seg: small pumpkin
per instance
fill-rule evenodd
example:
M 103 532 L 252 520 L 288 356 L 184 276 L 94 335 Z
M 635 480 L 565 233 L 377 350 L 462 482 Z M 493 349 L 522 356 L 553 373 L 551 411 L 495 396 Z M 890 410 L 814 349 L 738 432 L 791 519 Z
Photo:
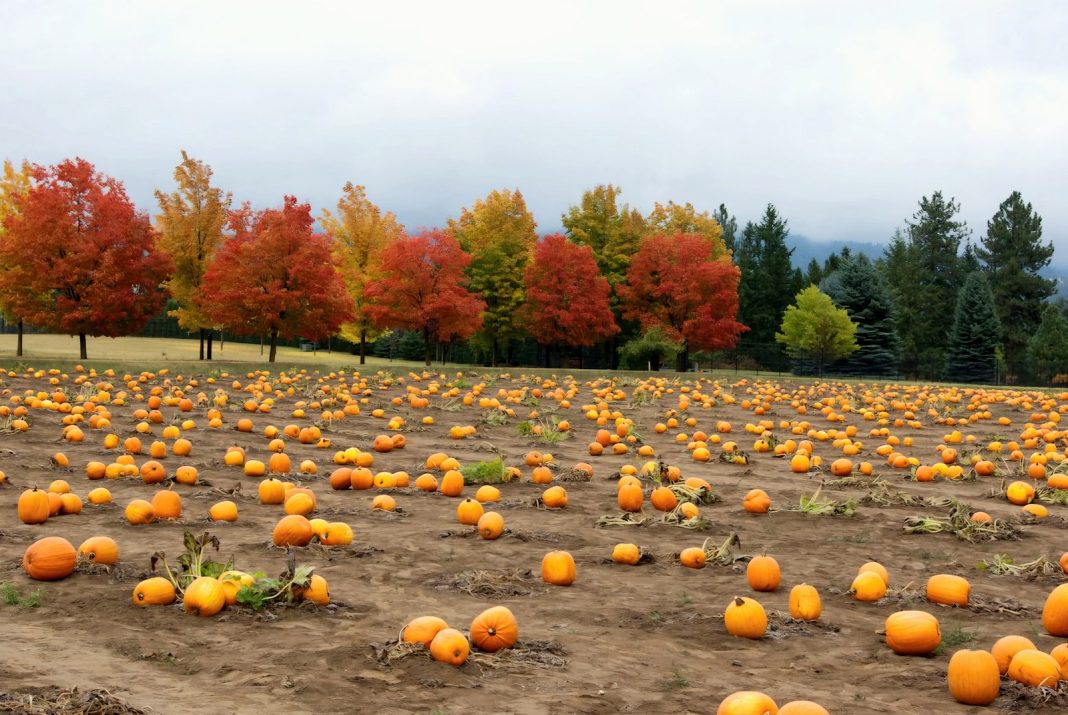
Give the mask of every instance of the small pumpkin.
M 261 504 L 269 505 L 280 504 L 284 503 L 286 494 L 285 489 L 285 483 L 274 478 L 269 478 L 260 482 L 258 489 L 258 495 Z
M 820 595 L 815 587 L 807 584 L 799 584 L 792 588 L 789 597 L 789 609 L 791 617 L 797 620 L 811 621 L 820 619 L 822 607 Z
M 771 504 L 770 498 L 764 490 L 760 489 L 753 489 L 748 492 L 743 500 L 743 508 L 747 513 L 762 514 L 769 512 Z
M 491 485 L 483 485 L 476 491 L 475 499 L 483 504 L 491 502 L 499 502 L 501 494 L 499 489 Z M 437 481 L 432 475 L 425 475 L 434 480 L 434 489 L 429 489 L 424 491 L 432 491 L 436 489 Z M 415 486 L 419 487 L 418 479 Z
M 889 587 L 890 576 L 885 566 L 878 562 L 870 561 L 862 565 L 858 570 L 858 575 L 869 571 L 878 574 L 884 583 Z
M 678 504 L 678 500 L 675 494 L 670 488 L 661 486 L 653 490 L 650 495 L 650 502 L 657 511 L 669 512 L 676 508 Z
M 1015 505 L 1020 506 L 1026 505 L 1032 501 L 1036 492 L 1032 485 L 1022 481 L 1015 481 L 1006 488 L 1006 497 L 1009 502 Z
M 156 519 L 155 513 L 151 503 L 142 499 L 135 499 L 130 502 L 125 509 L 124 514 L 128 522 L 132 525 L 141 525 L 153 523 Z
M 65 493 L 60 495 L 61 506 L 60 511 L 61 514 L 70 515 L 81 513 L 83 507 L 83 503 L 80 497 L 73 493 Z
M 479 534 L 484 540 L 494 540 L 498 538 L 503 534 L 504 528 L 504 519 L 498 512 L 490 511 L 483 514 L 479 519 L 476 526 Z
M 313 529 L 308 519 L 301 515 L 288 515 L 279 520 L 273 530 L 273 542 L 275 546 L 306 546 L 311 540 L 314 534 Z
M 949 662 L 947 674 L 947 682 L 951 694 L 959 703 L 983 706 L 991 704 L 998 696 L 1000 687 L 1000 674 L 997 662 L 993 655 L 987 651 L 962 649 L 953 654 Z
M 464 479 L 463 474 L 458 470 L 454 469 L 446 472 L 441 479 L 440 492 L 444 495 L 450 497 L 457 497 L 462 494 L 464 486 Z
M 146 484 L 157 484 L 163 482 L 166 478 L 166 472 L 163 466 L 160 462 L 153 460 L 149 460 L 142 465 L 139 471 L 143 481 Z
M 411 620 L 401 631 L 401 641 L 408 643 L 419 643 L 429 648 L 435 636 L 442 630 L 448 628 L 448 624 L 441 618 L 434 616 L 422 616 Z
M 330 473 L 329 481 L 331 488 L 335 490 L 350 490 L 352 485 L 351 482 L 352 469 L 347 467 L 341 467 Z
M 565 489 L 561 486 L 553 486 L 544 491 L 541 498 L 544 505 L 548 508 L 563 508 L 567 506 L 568 502 L 568 495 Z
M 1011 679 L 1031 687 L 1043 686 L 1048 687 L 1056 687 L 1061 678 L 1061 672 L 1060 665 L 1053 656 L 1036 649 L 1025 649 L 1016 653 L 1011 660 L 1006 674 Z
M 294 488 L 286 497 L 284 504 L 284 512 L 291 515 L 296 514 L 306 516 L 314 511 L 316 507 L 315 499 L 304 491 L 297 492 Z
M 323 577 L 317 574 L 312 574 L 309 580 L 308 586 L 302 591 L 301 598 L 321 606 L 329 605 L 331 599 L 327 580 Z
M 236 604 L 237 594 L 240 589 L 246 586 L 254 585 L 256 578 L 252 575 L 241 571 L 233 570 L 223 572 L 219 575 L 218 579 L 222 585 L 224 590 L 226 605 L 230 606 Z
M 64 538 L 56 536 L 42 537 L 33 543 L 25 550 L 22 562 L 23 568 L 30 578 L 40 581 L 53 581 L 65 578 L 73 572 L 77 564 L 77 552 L 72 544 Z
M 774 700 L 764 693 L 756 691 L 737 691 L 727 696 L 717 708 L 716 715 L 778 715 L 779 710 Z
M 19 519 L 26 524 L 37 524 L 44 523 L 50 517 L 50 505 L 48 493 L 34 487 L 21 493 L 19 497 L 17 506 Z
M 621 543 L 616 545 L 613 549 L 611 557 L 613 562 L 621 564 L 632 565 L 638 564 L 641 558 L 641 550 L 637 545 L 630 543 Z
M 215 578 L 203 576 L 197 578 L 185 588 L 182 602 L 183 608 L 186 612 L 203 617 L 210 617 L 221 611 L 226 604 L 226 593 L 221 582 Z
M 781 582 L 781 571 L 778 562 L 772 557 L 762 554 L 751 559 L 747 567 L 747 581 L 752 589 L 763 592 L 771 592 L 777 590 Z
M 322 544 L 326 546 L 344 546 L 352 543 L 354 536 L 353 531 L 350 525 L 344 522 L 330 522 L 326 526 L 318 535 Z
M 415 479 L 414 486 L 421 491 L 426 492 L 434 492 L 438 490 L 438 480 L 433 474 L 425 473 Z M 482 490 L 486 488 L 493 488 L 488 485 L 483 485 L 476 494 L 476 498 L 480 501 L 486 501 L 486 499 L 479 499 L 478 494 L 483 493 Z
M 893 613 L 886 619 L 885 628 L 887 645 L 898 655 L 927 655 L 936 649 L 941 642 L 940 626 L 937 618 L 928 612 L 910 610 Z
M 617 502 L 620 509 L 625 512 L 637 512 L 641 511 L 644 501 L 644 494 L 640 485 L 632 484 L 620 484 L 617 494 Z
M 927 583 L 926 592 L 928 601 L 943 605 L 955 606 L 964 608 L 968 606 L 970 593 L 970 583 L 962 577 L 948 574 L 937 574 L 930 577 Z
M 108 566 L 116 564 L 119 557 L 119 549 L 117 543 L 108 536 L 97 536 L 88 538 L 78 547 L 78 555 L 89 563 Z
M 778 715 L 829 715 L 829 711 L 821 705 L 812 701 L 804 700 L 799 700 L 786 703 L 778 710 Z
M 98 505 L 109 504 L 112 500 L 112 496 L 109 490 L 103 487 L 98 487 L 90 491 L 87 495 L 87 501 L 93 505 Z
M 471 498 L 466 498 L 457 506 L 456 513 L 457 519 L 461 525 L 477 525 L 479 520 L 484 513 L 484 508 L 481 503 Z
M 1018 652 L 1022 650 L 1032 650 L 1036 649 L 1035 644 L 1029 639 L 1025 637 L 1017 635 L 1009 635 L 1001 638 L 995 642 L 990 651 L 998 667 L 1000 674 L 1005 674 L 1013 657 Z
M 519 630 L 517 620 L 512 612 L 505 606 L 496 606 L 485 610 L 473 620 L 470 629 L 471 642 L 480 650 L 491 653 L 514 646 L 518 639 Z
M 182 509 L 182 501 L 180 495 L 176 492 L 169 490 L 164 490 L 156 493 L 152 498 L 151 503 L 156 518 L 161 519 L 177 519 L 181 517 Z
M 450 664 L 459 667 L 465 663 L 469 655 L 470 645 L 466 637 L 458 630 L 451 628 L 444 628 L 435 635 L 430 645 L 431 657 L 436 661 Z
M 853 581 L 850 588 L 850 592 L 856 600 L 864 602 L 871 602 L 880 600 L 885 596 L 887 589 L 887 585 L 879 575 L 872 571 L 866 571 L 857 575 Z
M 139 606 L 168 605 L 174 603 L 177 597 L 174 585 L 166 578 L 157 576 L 143 580 L 134 587 L 132 600 L 134 604 Z
M 228 500 L 223 500 L 212 505 L 209 509 L 209 516 L 212 521 L 220 522 L 235 522 L 238 518 L 238 506 L 234 501 Z
M 371 504 L 372 510 L 391 511 L 395 510 L 397 506 L 395 499 L 389 495 L 385 494 L 379 494 L 374 497 Z
M 1059 637 L 1068 637 L 1068 584 L 1060 584 L 1050 593 L 1045 602 L 1042 615 L 1043 625 L 1051 635 Z
M 568 551 L 553 551 L 546 554 L 543 558 L 541 566 L 541 573 L 544 582 L 559 586 L 570 586 L 576 578 L 576 567 L 574 559 Z
M 706 553 L 704 549 L 699 547 L 689 547 L 680 552 L 679 557 L 680 564 L 688 568 L 699 569 L 704 568 L 706 561 Z
M 765 610 L 761 604 L 753 599 L 742 597 L 736 597 L 728 606 L 724 615 L 724 621 L 727 631 L 730 635 L 754 639 L 759 639 L 765 634 L 768 622 Z

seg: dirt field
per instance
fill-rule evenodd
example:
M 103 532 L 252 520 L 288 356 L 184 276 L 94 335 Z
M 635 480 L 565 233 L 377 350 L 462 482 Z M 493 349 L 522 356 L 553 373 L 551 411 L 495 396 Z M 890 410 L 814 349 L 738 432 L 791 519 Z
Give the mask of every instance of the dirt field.
M 1025 634 L 1047 653 L 1058 642 L 1040 627 L 1041 604 L 1064 574 L 1026 578 L 979 571 L 979 560 L 1008 553 L 1018 564 L 1068 551 L 1064 505 L 1051 505 L 1048 519 L 1020 525 L 1019 539 L 969 543 L 947 533 L 905 535 L 901 523 L 913 515 L 946 516 L 948 507 L 883 504 L 864 499 L 874 490 L 891 499 L 953 496 L 998 518 L 1017 519 L 1019 508 L 989 494 L 1002 478 L 918 483 L 874 453 L 884 438 L 868 436 L 876 422 L 862 418 L 863 396 L 883 395 L 882 389 L 804 385 L 796 396 L 811 405 L 835 389 L 857 407 L 840 422 L 829 423 L 814 405 L 803 416 L 785 399 L 760 416 L 742 407 L 754 385 L 702 383 L 700 392 L 720 394 L 711 410 L 690 405 L 697 426 L 654 432 L 678 404 L 681 384 L 664 383 L 660 398 L 635 397 L 635 380 L 619 386 L 626 398 L 608 404 L 634 420 L 635 430 L 663 461 L 711 483 L 719 502 L 702 507 L 706 531 L 656 523 L 661 515 L 646 503 L 647 525 L 594 527 L 599 516 L 619 514 L 614 476 L 623 465 L 647 462 L 636 454 L 589 456 L 586 448 L 599 428 L 581 409 L 597 402 L 588 384 L 579 383 L 569 409 L 530 393 L 542 380 L 491 378 L 481 395 L 495 398 L 499 388 L 524 390 L 504 425 L 483 422 L 489 411 L 432 395 L 427 410 L 390 404 L 412 384 L 425 389 L 429 380 L 384 383 L 369 373 L 363 413 L 323 426 L 331 450 L 286 440 L 293 463 L 315 459 L 319 475 L 290 477 L 310 484 L 318 496 L 318 517 L 351 523 L 357 537 L 351 547 L 298 549 L 298 559 L 329 580 L 333 603 L 325 609 L 308 604 L 260 612 L 231 607 L 211 619 L 186 615 L 180 606 L 137 608 L 130 598 L 154 551 L 180 552 L 183 530 L 213 532 L 240 569 L 274 575 L 285 567 L 286 553 L 269 544 L 282 507 L 258 504 L 255 479 L 221 462 L 227 446 L 243 445 L 251 458 L 268 459 L 263 427 L 311 423 L 290 417 L 296 401 L 324 400 L 315 380 L 298 381 L 295 396 L 278 399 L 269 415 L 242 412 L 248 393 L 232 388 L 230 378 L 186 390 L 190 397 L 222 388 L 230 395 L 222 429 L 208 429 L 205 403 L 188 415 L 162 406 L 164 420 L 196 419 L 191 457 L 162 459 L 168 471 L 191 463 L 209 485 L 175 487 L 185 500 L 182 520 L 134 527 L 123 519 L 123 506 L 158 490 L 133 478 L 89 482 L 83 470 L 89 460 L 112 462 L 117 452 L 103 449 L 103 434 L 134 435 L 133 410 L 145 406 L 132 395 L 125 406 L 111 406 L 111 429 L 88 430 L 82 445 L 63 443 L 60 412 L 31 408 L 28 433 L 0 432 L 0 467 L 8 477 L 0 492 L 0 580 L 25 597 L 40 589 L 39 606 L 1 605 L 0 711 L 50 688 L 102 689 L 134 708 L 163 713 L 461 713 L 710 713 L 727 693 L 740 689 L 763 690 L 777 700 L 814 699 L 834 713 L 1031 712 L 1038 704 L 1006 684 L 993 708 L 956 705 L 944 685 L 947 661 L 957 647 L 988 648 L 1003 634 Z M 332 491 L 327 482 L 335 449 L 368 449 L 387 421 L 370 416 L 375 407 L 406 418 L 406 448 L 376 455 L 373 469 L 421 474 L 428 454 L 443 450 L 467 465 L 496 455 L 522 469 L 522 481 L 500 485 L 507 534 L 486 542 L 455 521 L 458 500 L 411 489 L 393 490 L 403 513 L 372 512 L 373 491 Z M 821 497 L 860 500 L 852 518 L 791 512 L 829 473 L 791 474 L 789 460 L 755 452 L 745 424 L 772 419 L 780 442 L 793 435 L 778 422 L 806 420 L 817 430 L 857 425 L 864 450 L 853 461 L 870 460 L 886 485 L 860 479 L 855 486 L 824 485 Z M 458 669 L 416 654 L 384 665 L 372 644 L 386 644 L 414 616 L 433 614 L 465 632 L 473 616 L 494 603 L 507 604 L 519 619 L 521 651 L 506 657 L 479 656 Z M 80 571 L 63 581 L 39 584 L 28 579 L 20 567 L 24 548 L 43 535 L 62 535 L 75 545 L 98 533 L 114 537 L 121 549 L 121 565 L 109 573 Z M 744 561 L 696 570 L 680 567 L 674 556 L 685 547 L 723 542 L 736 531 L 742 556 L 768 551 L 782 566 L 783 584 L 775 593 L 754 593 L 746 583 Z M 66 478 L 79 496 L 102 484 L 111 490 L 115 503 L 27 526 L 17 519 L 16 502 L 23 488 Z M 887 615 L 908 607 L 936 613 L 944 636 L 957 640 L 932 657 L 896 657 L 879 634 Z M 545 487 L 533 484 L 522 457 L 531 449 L 551 452 L 562 469 L 587 460 L 596 470 L 592 482 L 568 482 L 569 505 L 560 511 L 537 508 L 532 503 Z M 992 440 L 1015 441 L 1041 402 L 999 393 L 1003 402 L 988 401 L 991 417 L 961 429 L 979 439 L 964 455 Z M 723 419 L 752 461 L 746 466 L 718 461 L 694 462 L 677 432 L 714 431 Z M 755 596 L 769 612 L 769 634 L 756 642 L 727 635 L 721 615 L 733 596 Z M 895 428 L 891 394 L 886 402 L 891 434 L 915 439 L 900 451 L 928 464 L 938 460 L 935 447 L 951 429 L 920 413 L 923 429 Z M 972 582 L 972 608 L 953 609 L 926 603 L 923 584 L 936 572 L 963 575 Z M 890 595 L 877 603 L 858 603 L 847 591 L 859 565 L 876 559 L 891 571 Z M 578 577 L 571 587 L 544 586 L 538 573 L 541 557 L 553 549 L 566 549 L 576 557 Z M 802 581 L 817 586 L 823 598 L 823 617 L 816 623 L 788 619 L 788 590 Z M 518 433 L 531 408 L 554 420 L 570 419 L 572 438 L 550 445 Z M 205 518 L 209 505 L 235 491 L 241 518 L 234 524 L 212 524 Z M 637 542 L 655 562 L 621 567 L 607 558 L 618 542 Z M 26 390 L 52 392 L 45 377 L 4 377 L 2 404 Z M 742 496 L 756 486 L 770 493 L 776 512 L 754 516 L 741 510 Z M 930 402 L 942 414 L 970 415 L 964 400 Z M 451 426 L 475 424 L 478 433 L 463 440 L 448 439 Z M 814 451 L 828 464 L 842 453 L 817 438 Z M 170 374 L 139 385 L 145 394 L 155 385 L 186 385 Z M 70 470 L 49 465 L 56 450 L 71 457 Z M 233 430 L 238 418 L 249 416 L 256 426 L 251 434 Z M 89 382 L 111 381 L 113 398 L 124 387 L 119 378 L 98 377 Z M 74 399 L 73 374 L 59 385 Z M 440 378 L 442 393 L 456 373 Z M 1001 463 L 1002 475 L 1022 467 Z M 466 376 L 460 394 L 479 378 Z M 894 386 L 900 399 L 917 397 Z

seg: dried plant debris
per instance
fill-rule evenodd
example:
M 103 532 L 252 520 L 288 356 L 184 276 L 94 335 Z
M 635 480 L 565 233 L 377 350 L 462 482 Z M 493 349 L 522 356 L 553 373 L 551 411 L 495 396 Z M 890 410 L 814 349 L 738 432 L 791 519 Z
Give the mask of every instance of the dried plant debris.
M 106 690 L 98 689 L 82 691 L 77 688 L 64 689 L 56 687 L 26 689 L 9 692 L 0 692 L 0 713 L 18 713 L 28 715 L 40 714 L 45 715 L 141 715 L 148 712 L 132 706 Z

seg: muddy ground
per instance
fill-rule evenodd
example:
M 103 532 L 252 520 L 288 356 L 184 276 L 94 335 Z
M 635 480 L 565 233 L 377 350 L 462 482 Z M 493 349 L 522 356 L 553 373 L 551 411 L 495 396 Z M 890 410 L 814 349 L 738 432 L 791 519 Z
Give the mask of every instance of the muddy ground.
M 0 712 L 50 689 L 104 690 L 130 707 L 152 712 L 290 713 L 710 713 L 727 693 L 740 689 L 765 690 L 781 704 L 793 699 L 814 699 L 835 713 L 1031 712 L 1037 703 L 1006 693 L 989 709 L 954 704 L 945 686 L 946 663 L 956 647 L 988 647 L 1003 634 L 1025 634 L 1046 652 L 1059 642 L 1040 628 L 1042 601 L 1064 575 L 1027 578 L 991 574 L 976 568 L 982 559 L 1006 553 L 1019 563 L 1068 551 L 1063 506 L 1051 506 L 1048 520 L 1021 526 L 1019 539 L 969 543 L 949 534 L 904 534 L 901 522 L 914 514 L 946 515 L 945 508 L 864 503 L 852 518 L 805 515 L 788 510 L 829 474 L 793 475 L 786 460 L 754 452 L 745 424 L 771 418 L 779 440 L 792 436 L 778 422 L 806 419 L 816 430 L 858 425 L 863 453 L 893 491 L 920 497 L 951 496 L 1000 518 L 1016 518 L 1019 508 L 988 495 L 1001 478 L 917 483 L 873 453 L 882 440 L 867 435 L 875 423 L 854 412 L 831 424 L 814 408 L 802 416 L 785 400 L 760 417 L 740 405 L 753 385 L 724 381 L 715 408 L 690 408 L 698 429 L 713 433 L 719 420 L 732 422 L 732 438 L 753 458 L 749 465 L 694 461 L 673 428 L 659 435 L 653 429 L 678 402 L 680 385 L 665 383 L 659 399 L 634 398 L 634 383 L 620 385 L 627 398 L 609 404 L 634 420 L 637 433 L 666 462 L 712 483 L 719 502 L 703 507 L 709 528 L 699 532 L 663 524 L 594 528 L 599 516 L 618 513 L 613 476 L 623 465 L 646 462 L 635 454 L 589 457 L 587 447 L 598 428 L 580 409 L 596 400 L 581 381 L 568 409 L 528 393 L 540 383 L 516 376 L 488 380 L 484 396 L 503 388 L 528 390 L 504 424 L 487 424 L 484 410 L 434 395 L 424 411 L 390 404 L 408 385 L 371 378 L 362 413 L 322 427 L 335 448 L 369 448 L 387 424 L 370 413 L 376 406 L 408 420 L 406 448 L 375 456 L 374 470 L 406 470 L 415 478 L 430 453 L 444 450 L 467 464 L 502 454 L 507 464 L 522 466 L 523 480 L 500 486 L 507 534 L 486 542 L 455 522 L 457 500 L 407 489 L 395 493 L 403 514 L 370 511 L 374 491 L 332 491 L 327 481 L 334 451 L 286 440 L 294 465 L 311 458 L 320 466 L 317 477 L 291 477 L 310 484 L 319 497 L 319 517 L 351 523 L 357 537 L 351 548 L 300 548 L 297 558 L 328 579 L 334 603 L 325 609 L 308 604 L 259 612 L 233 607 L 212 618 L 189 617 L 179 607 L 137 608 L 130 598 L 154 551 L 179 552 L 184 530 L 213 532 L 240 569 L 275 574 L 285 567 L 286 554 L 269 543 L 282 508 L 258 504 L 255 480 L 221 463 L 226 447 L 236 444 L 266 462 L 265 425 L 309 424 L 289 416 L 297 399 L 315 400 L 315 381 L 301 382 L 297 395 L 277 400 L 270 414 L 247 415 L 229 378 L 208 386 L 203 375 L 189 396 L 223 387 L 230 395 L 222 429 L 208 429 L 205 404 L 194 408 L 193 455 L 162 460 L 168 471 L 192 463 L 210 485 L 176 486 L 185 503 L 182 520 L 135 527 L 124 522 L 123 506 L 134 498 L 150 498 L 157 488 L 129 478 L 90 483 L 83 471 L 88 460 L 112 461 L 116 453 L 103 449 L 104 432 L 132 436 L 139 400 L 112 407 L 111 430 L 89 430 L 80 446 L 62 442 L 60 412 L 33 409 L 28 433 L 0 433 L 0 467 L 9 479 L 0 489 L 0 580 L 25 598 L 39 588 L 39 606 L 0 605 Z M 523 650 L 507 658 L 479 657 L 458 669 L 417 654 L 383 665 L 374 644 L 387 644 L 414 616 L 435 614 L 464 631 L 477 613 L 493 603 L 506 603 L 519 618 Z M 121 567 L 41 585 L 28 579 L 20 566 L 24 548 L 42 535 L 62 535 L 75 544 L 98 533 L 112 536 L 121 547 Z M 684 547 L 724 541 L 732 531 L 739 535 L 742 555 L 767 551 L 781 563 L 784 584 L 776 593 L 755 594 L 747 587 L 743 562 L 691 571 L 673 558 Z M 19 523 L 15 505 L 22 488 L 64 477 L 81 497 L 100 483 L 112 490 L 115 504 L 30 526 Z M 888 615 L 905 607 L 931 611 L 958 643 L 931 657 L 896 657 L 878 633 Z M 569 506 L 555 512 L 532 505 L 544 487 L 532 484 L 522 456 L 529 450 L 551 451 L 562 468 L 587 460 L 596 469 L 592 482 L 568 482 Z M 736 595 L 756 596 L 770 613 L 771 630 L 758 642 L 728 636 L 722 613 Z M 1016 439 L 1038 404 L 990 402 L 991 418 L 964 429 L 986 441 Z M 965 576 L 973 583 L 973 609 L 952 609 L 929 604 L 922 598 L 925 579 L 940 571 Z M 878 603 L 856 603 L 847 592 L 858 565 L 877 559 L 891 571 L 891 596 Z M 804 625 L 788 620 L 788 589 L 801 581 L 817 586 L 823 597 L 822 620 Z M 553 549 L 568 549 L 579 564 L 577 582 L 567 588 L 543 585 L 538 572 L 542 555 Z M 900 451 L 931 463 L 948 428 L 921 414 L 923 429 L 890 428 L 915 444 Z M 519 433 L 530 409 L 572 423 L 571 438 L 549 445 Z M 207 522 L 207 507 L 236 489 L 241 518 L 231 525 Z M 606 559 L 617 542 L 636 542 L 655 561 L 627 568 Z M 4 404 L 27 389 L 53 391 L 46 379 L 20 374 L 3 378 Z M 742 496 L 756 486 L 768 491 L 778 511 L 756 517 L 741 510 Z M 804 386 L 808 403 L 847 389 L 858 406 L 866 387 Z M 822 495 L 839 501 L 866 496 L 868 486 L 824 486 Z M 450 426 L 476 424 L 477 434 L 459 442 L 448 438 Z M 814 447 L 829 462 L 840 455 L 829 440 Z M 49 465 L 56 450 L 71 457 L 70 470 Z M 232 429 L 246 415 L 256 423 L 251 435 Z M 155 376 L 139 386 L 148 390 L 178 376 Z M 966 416 L 965 401 L 938 405 Z M 163 407 L 166 423 L 179 415 L 177 407 Z M 418 424 L 424 414 L 435 417 L 432 427 Z M 60 384 L 73 397 L 72 375 Z M 464 377 L 461 395 L 478 377 Z M 124 387 L 116 375 L 112 396 Z

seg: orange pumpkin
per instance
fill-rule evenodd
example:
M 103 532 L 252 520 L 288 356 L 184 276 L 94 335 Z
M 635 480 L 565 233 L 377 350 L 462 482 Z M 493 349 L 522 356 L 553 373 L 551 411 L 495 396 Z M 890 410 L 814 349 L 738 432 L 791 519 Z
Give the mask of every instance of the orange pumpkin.
M 747 569 L 747 580 L 751 588 L 757 591 L 768 592 L 777 590 L 781 581 L 781 571 L 778 563 L 773 557 L 762 555 L 750 560 Z
M 31 579 L 42 581 L 53 581 L 65 578 L 73 572 L 77 564 L 77 552 L 72 544 L 64 538 L 56 536 L 49 536 L 37 540 L 25 550 L 22 562 L 23 569 Z
M 1029 639 L 1025 637 L 1017 635 L 1009 635 L 1001 638 L 995 642 L 991 649 L 991 653 L 995 659 L 1000 674 L 1005 674 L 1013 657 L 1018 652 L 1022 650 L 1032 650 L 1036 649 L 1035 644 Z
M 948 574 L 938 574 L 930 577 L 927 583 L 926 592 L 928 601 L 939 604 L 962 607 L 968 607 L 970 592 L 970 583 L 964 578 Z
M 638 564 L 641 558 L 641 550 L 637 545 L 628 543 L 621 543 L 616 545 L 613 549 L 611 557 L 613 562 L 622 564 L 631 565 Z
M 736 597 L 728 606 L 724 615 L 724 621 L 727 632 L 731 635 L 753 639 L 759 639 L 765 634 L 768 622 L 766 613 L 762 605 L 753 599 L 742 597 Z
M 166 478 L 166 472 L 163 466 L 158 461 L 150 460 L 144 463 L 140 469 L 140 474 L 145 484 L 155 484 L 163 482 Z
M 110 566 L 117 563 L 119 556 L 119 548 L 114 540 L 106 536 L 97 536 L 88 538 L 78 547 L 78 555 L 90 564 Z
M 737 691 L 727 696 L 717 708 L 716 715 L 778 715 L 779 711 L 775 702 L 766 694 L 755 691 Z
M 133 603 L 138 606 L 167 605 L 174 603 L 177 597 L 176 591 L 172 582 L 163 577 L 151 577 L 138 583 L 133 590 Z
M 576 578 L 576 567 L 575 562 L 571 554 L 565 551 L 554 551 L 546 554 L 543 558 L 541 566 L 541 573 L 544 582 L 559 586 L 570 586 Z
M 440 490 L 443 495 L 450 497 L 457 497 L 462 494 L 464 486 L 464 478 L 462 473 L 458 470 L 453 469 L 446 472 L 441 481 Z
M 135 499 L 128 504 L 124 512 L 125 517 L 130 524 L 135 525 L 141 525 L 153 523 L 156 519 L 155 513 L 151 503 L 145 500 L 139 499 Z
M 799 584 L 792 588 L 789 597 L 789 609 L 791 617 L 797 620 L 811 621 L 820 619 L 822 604 L 817 588 L 807 584 Z
M 495 606 L 484 611 L 473 619 L 470 629 L 471 642 L 479 649 L 486 652 L 494 652 L 514 646 L 518 639 L 519 630 L 517 621 L 514 615 L 506 606 Z
M 151 500 L 151 505 L 156 518 L 161 519 L 177 519 L 181 517 L 182 509 L 182 501 L 179 494 L 170 490 L 164 490 L 156 493 Z
M 182 602 L 183 608 L 186 612 L 204 617 L 210 617 L 221 611 L 226 604 L 226 592 L 221 582 L 215 578 L 203 576 L 197 578 L 185 588 Z
M 35 487 L 22 492 L 18 500 L 18 517 L 24 524 L 37 524 L 44 523 L 50 516 L 50 505 L 48 493 Z
M 470 645 L 466 637 L 458 630 L 451 628 L 444 628 L 435 635 L 430 645 L 431 657 L 436 661 L 450 664 L 459 667 L 465 663 L 469 655 Z
M 748 492 L 743 501 L 743 508 L 747 513 L 761 514 L 769 512 L 771 504 L 770 498 L 764 490 L 760 489 L 753 489 Z
M 479 519 L 477 523 L 477 529 L 479 534 L 483 539 L 490 540 L 494 540 L 498 538 L 503 534 L 504 526 L 504 521 L 502 516 L 496 512 L 490 511 L 483 514 Z
M 1011 679 L 1031 687 L 1043 686 L 1048 687 L 1056 687 L 1061 678 L 1060 664 L 1049 654 L 1034 649 L 1025 649 L 1016 653 L 1011 660 L 1006 674 Z
M 308 519 L 301 515 L 294 514 L 286 516 L 279 520 L 273 530 L 273 542 L 275 546 L 306 546 L 311 540 L 314 535 L 314 531 Z
M 625 512 L 637 512 L 641 511 L 644 501 L 644 494 L 641 486 L 629 483 L 620 485 L 617 494 L 617 501 L 619 508 Z
M 1042 616 L 1042 622 L 1048 633 L 1058 637 L 1068 637 L 1068 584 L 1060 584 L 1050 593 L 1044 605 Z
M 401 641 L 408 643 L 419 643 L 429 648 L 435 636 L 441 631 L 448 628 L 448 624 L 441 618 L 434 616 L 422 616 L 411 620 L 401 631 Z
M 236 503 L 230 500 L 225 500 L 213 504 L 209 509 L 209 516 L 212 521 L 235 522 L 238 518 L 238 508 Z
M 922 611 L 900 611 L 890 615 L 886 620 L 885 627 L 887 645 L 898 655 L 927 655 L 936 649 L 941 641 L 940 627 L 937 617 Z
M 947 682 L 951 694 L 959 703 L 983 706 L 991 704 L 998 696 L 1000 687 L 1000 675 L 998 665 L 993 655 L 987 651 L 962 649 L 953 654 L 948 665 Z

